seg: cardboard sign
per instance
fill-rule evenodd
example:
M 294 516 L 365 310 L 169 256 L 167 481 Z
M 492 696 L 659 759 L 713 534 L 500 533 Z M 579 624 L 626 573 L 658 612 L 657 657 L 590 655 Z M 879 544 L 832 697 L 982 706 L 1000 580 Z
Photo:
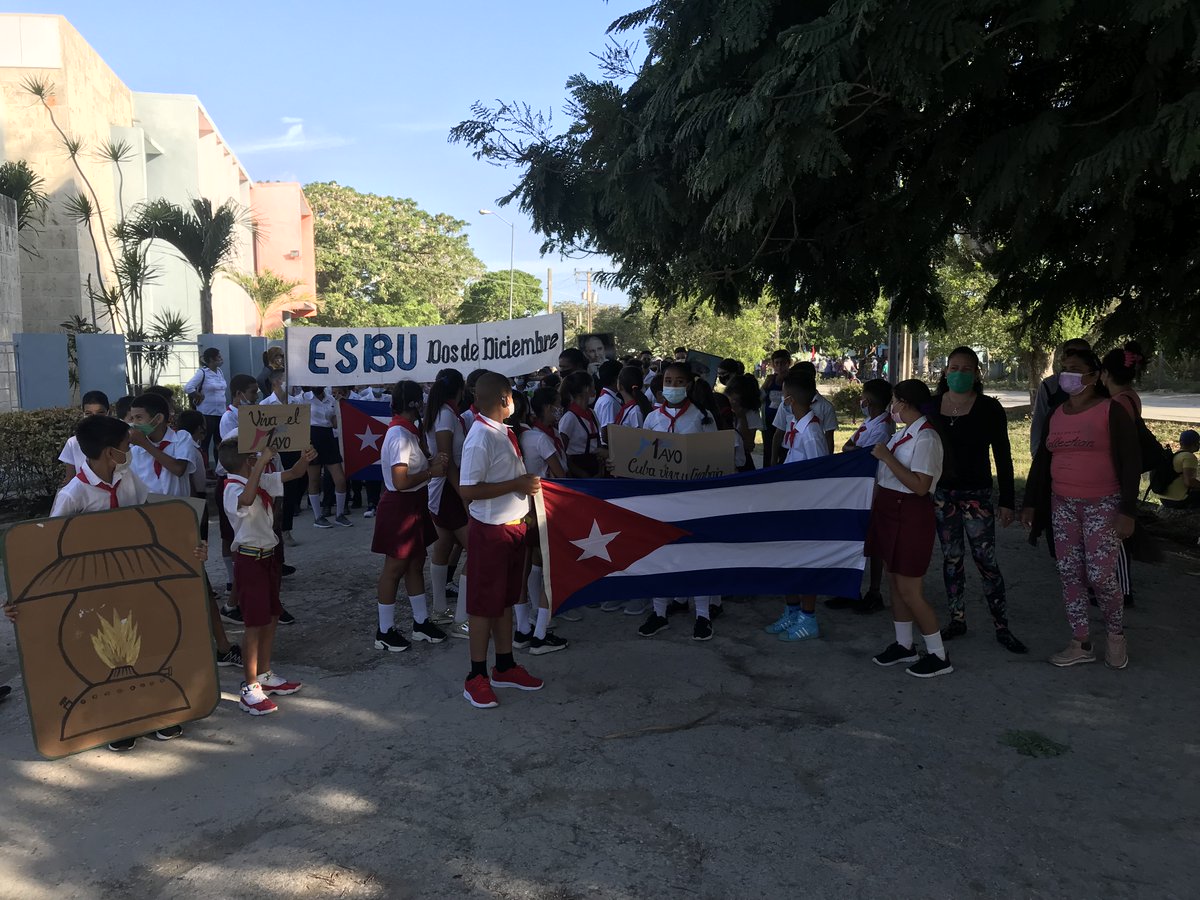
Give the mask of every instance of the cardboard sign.
M 451 367 L 466 372 L 480 367 L 510 377 L 534 372 L 544 366 L 555 366 L 563 349 L 562 314 L 555 313 L 507 321 L 412 328 L 390 327 L 360 329 L 289 326 L 286 330 L 287 368 L 289 384 L 324 386 L 390 383 L 403 379 L 431 383 L 442 368 Z
M 690 350 L 687 354 L 686 360 L 693 373 L 705 381 L 711 386 L 715 386 L 719 364 L 722 358 L 711 354 Z
M 240 453 L 258 452 L 268 448 L 282 452 L 300 452 L 310 445 L 311 407 L 307 404 L 272 404 L 268 405 L 243 405 L 238 408 L 238 449 Z
M 676 480 L 692 480 L 732 474 L 736 471 L 734 448 L 734 431 L 723 431 L 694 434 L 677 434 L 611 425 L 608 429 L 608 444 L 613 474 L 618 477 Z
M 185 502 L 164 503 L 18 524 L 6 534 L 3 551 L 8 594 L 17 607 L 16 636 L 35 745 L 39 753 L 52 759 L 210 715 L 220 699 L 202 563 L 193 555 L 199 539 L 195 513 Z

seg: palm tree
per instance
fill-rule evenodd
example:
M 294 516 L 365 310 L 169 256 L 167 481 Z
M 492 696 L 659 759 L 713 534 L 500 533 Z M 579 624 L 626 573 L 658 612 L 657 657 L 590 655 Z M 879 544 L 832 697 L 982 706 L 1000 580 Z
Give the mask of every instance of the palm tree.
M 316 311 L 316 303 L 310 298 L 292 296 L 292 292 L 301 285 L 301 281 L 287 280 L 268 269 L 256 275 L 226 270 L 225 274 L 242 288 L 254 303 L 259 312 L 258 336 L 265 336 L 282 327 L 284 312 L 310 314 Z
M 190 201 L 190 208 L 185 208 L 163 199 L 149 201 L 136 207 L 130 217 L 117 226 L 121 240 L 142 241 L 161 240 L 171 245 L 196 272 L 201 281 L 200 300 L 202 333 L 211 334 L 213 329 L 212 290 L 216 276 L 236 255 L 240 228 L 247 228 L 254 234 L 255 226 L 247 211 L 233 200 L 228 200 L 215 209 L 208 198 L 198 198 Z
M 37 225 L 41 225 L 44 212 L 49 202 L 44 186 L 44 179 L 33 170 L 24 159 L 0 163 L 0 193 L 13 199 L 17 206 L 17 232 L 37 233 Z M 27 247 L 22 247 L 26 252 L 33 255 L 33 251 Z

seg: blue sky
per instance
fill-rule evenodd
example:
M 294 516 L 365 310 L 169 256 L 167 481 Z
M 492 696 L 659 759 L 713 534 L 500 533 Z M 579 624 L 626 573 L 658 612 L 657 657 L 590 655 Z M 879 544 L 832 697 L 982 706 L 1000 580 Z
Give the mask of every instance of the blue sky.
M 427 210 L 448 213 L 467 221 L 471 245 L 489 269 L 508 270 L 510 229 L 497 219 L 478 215 L 511 187 L 517 173 L 474 160 L 467 147 L 447 144 L 448 129 L 468 116 L 472 101 L 521 100 L 561 118 L 567 77 L 577 72 L 597 73 L 591 53 L 604 47 L 604 31 L 613 18 L 644 5 L 636 0 L 516 0 L 512 2 L 352 2 L 166 3 L 66 0 L 54 3 L 10 1 L 1 11 L 63 14 L 132 90 L 198 95 L 255 180 L 334 181 L 368 192 L 411 197 Z M 540 258 L 540 240 L 514 206 L 496 211 L 516 224 L 515 264 L 545 280 L 547 267 L 553 267 L 555 301 L 578 300 L 583 287 L 572 276 L 573 269 L 604 268 L 607 261 Z M 600 302 L 624 302 L 615 291 L 600 289 Z

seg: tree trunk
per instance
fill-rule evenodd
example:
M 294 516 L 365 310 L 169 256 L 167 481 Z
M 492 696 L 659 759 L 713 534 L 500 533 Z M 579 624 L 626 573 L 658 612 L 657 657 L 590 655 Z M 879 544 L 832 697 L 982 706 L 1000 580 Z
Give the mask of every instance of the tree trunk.
M 200 297 L 201 315 L 201 334 L 213 334 L 213 326 L 212 289 L 211 284 L 202 282 Z
M 1020 358 L 1029 368 L 1028 388 L 1031 408 L 1036 398 L 1036 394 L 1043 380 L 1053 373 L 1053 349 L 1039 348 L 1025 349 L 1020 351 Z

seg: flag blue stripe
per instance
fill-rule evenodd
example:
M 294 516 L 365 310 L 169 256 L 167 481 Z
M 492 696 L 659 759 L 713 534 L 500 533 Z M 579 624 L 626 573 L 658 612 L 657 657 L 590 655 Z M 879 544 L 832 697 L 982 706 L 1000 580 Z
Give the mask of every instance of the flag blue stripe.
M 866 509 L 814 509 L 801 511 L 754 512 L 738 515 L 676 521 L 670 524 L 691 533 L 675 543 L 755 543 L 769 541 L 863 541 L 869 521 L 870 511 Z

